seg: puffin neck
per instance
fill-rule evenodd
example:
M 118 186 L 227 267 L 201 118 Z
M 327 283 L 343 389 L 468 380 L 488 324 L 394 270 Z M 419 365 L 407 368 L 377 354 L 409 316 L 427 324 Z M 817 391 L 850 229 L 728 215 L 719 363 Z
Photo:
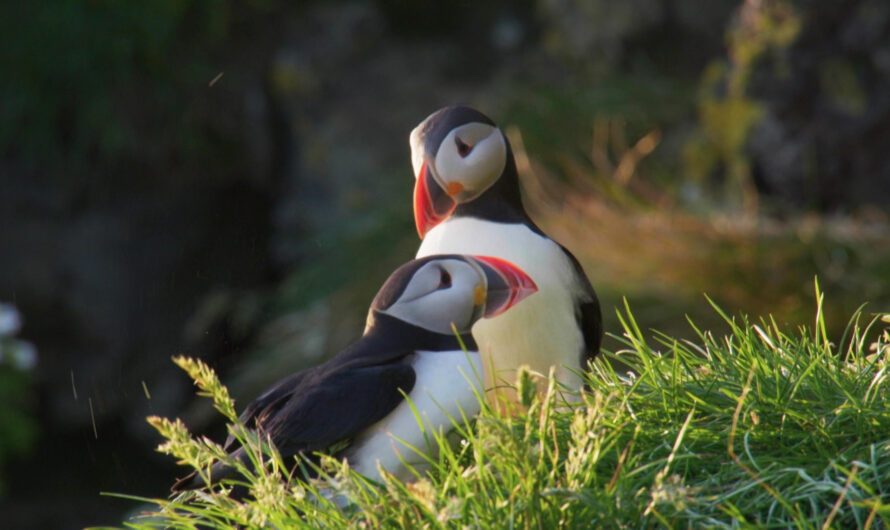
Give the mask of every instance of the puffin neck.
M 458 205 L 452 215 L 454 217 L 473 217 L 489 221 L 505 223 L 531 223 L 522 203 L 518 175 L 512 152 L 508 145 L 507 163 L 503 172 L 494 184 L 474 200 Z
M 478 348 L 470 332 L 465 333 L 460 335 L 460 342 L 455 335 L 438 333 L 419 327 L 373 309 L 374 315 L 373 324 L 364 336 L 365 339 L 377 342 L 379 347 L 434 351 L 450 351 L 461 350 L 461 340 L 468 351 L 477 351 Z

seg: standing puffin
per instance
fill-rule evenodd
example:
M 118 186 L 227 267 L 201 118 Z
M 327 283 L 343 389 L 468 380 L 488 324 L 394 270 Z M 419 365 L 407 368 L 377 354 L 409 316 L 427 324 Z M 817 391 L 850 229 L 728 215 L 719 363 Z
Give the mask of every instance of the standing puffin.
M 417 230 L 422 241 L 416 257 L 451 253 L 492 255 L 511 261 L 527 272 L 538 286 L 539 292 L 533 299 L 507 314 L 477 323 L 471 331 L 484 358 L 487 388 L 502 388 L 495 396 L 516 397 L 503 386 L 515 382 L 516 370 L 526 364 L 535 372 L 545 375 L 555 366 L 557 380 L 573 391 L 582 388 L 584 382 L 578 373 L 599 352 L 602 336 L 602 318 L 597 296 L 578 261 L 569 251 L 547 236 L 529 217 L 522 204 L 517 169 L 509 141 L 492 120 L 480 112 L 468 107 L 454 106 L 438 110 L 418 125 L 409 135 L 415 180 L 414 213 Z
M 482 392 L 476 374 L 481 374 L 482 366 L 469 329 L 478 319 L 497 316 L 537 290 L 533 281 L 518 267 L 496 257 L 444 255 L 414 260 L 395 270 L 372 301 L 364 336 L 325 363 L 293 374 L 277 383 L 248 406 L 239 419 L 244 425 L 270 438 L 287 462 L 295 455 L 323 451 L 335 445 L 343 447 L 335 456 L 344 457 L 356 471 L 379 482 L 381 468 L 403 480 L 412 477 L 406 463 L 416 467 L 426 461 L 423 455 L 433 450 L 427 443 L 426 433 L 448 430 L 453 421 L 475 416 L 479 411 L 477 393 Z M 173 492 L 202 486 L 201 479 L 193 474 L 176 481 Z M 234 470 L 218 463 L 210 470 L 214 482 L 233 475 Z M 236 458 L 249 463 L 243 448 L 235 448 L 231 436 L 224 446 Z M 462 351 L 461 340 L 470 351 Z

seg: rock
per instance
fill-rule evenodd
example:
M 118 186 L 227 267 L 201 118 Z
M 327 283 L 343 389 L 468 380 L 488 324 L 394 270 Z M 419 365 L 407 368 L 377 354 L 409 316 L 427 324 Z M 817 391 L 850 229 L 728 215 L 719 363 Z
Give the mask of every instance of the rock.
M 538 7 L 543 28 L 543 42 L 552 53 L 570 60 L 576 69 L 589 70 L 596 74 L 609 73 L 631 60 L 636 53 L 642 56 L 644 61 L 669 60 L 667 67 L 674 68 L 683 63 L 697 64 L 708 58 L 707 52 L 722 40 L 725 23 L 737 2 L 733 0 L 718 0 L 703 2 L 692 0 L 629 0 L 621 2 L 606 0 L 542 0 Z M 668 49 L 675 53 L 664 53 Z
M 828 212 L 865 210 L 872 207 L 890 211 L 890 165 L 884 156 L 890 149 L 890 59 L 890 4 L 877 0 L 863 0 L 851 3 L 828 0 L 797 2 L 776 0 L 746 3 L 739 11 L 730 39 L 738 38 L 727 61 L 726 81 L 737 79 L 745 96 L 760 109 L 760 117 L 747 136 L 746 156 L 750 158 L 751 178 L 759 192 L 775 204 L 774 211 L 787 207 Z M 792 33 L 785 37 L 781 28 L 788 28 Z M 744 35 L 757 35 L 759 40 L 753 40 Z

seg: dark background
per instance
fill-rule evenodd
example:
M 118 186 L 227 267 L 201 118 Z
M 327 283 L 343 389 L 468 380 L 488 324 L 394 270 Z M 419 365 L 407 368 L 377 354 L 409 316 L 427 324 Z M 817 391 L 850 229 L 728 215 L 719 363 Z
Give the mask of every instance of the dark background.
M 183 417 L 195 431 L 220 436 L 221 425 L 169 359 L 183 353 L 205 359 L 218 370 L 242 405 L 273 380 L 331 354 L 360 333 L 368 301 L 394 266 L 411 258 L 417 245 L 410 210 L 412 179 L 407 140 L 411 128 L 440 105 L 465 102 L 487 112 L 507 131 L 516 149 L 527 202 L 535 220 L 581 258 L 603 302 L 607 331 L 618 333 L 614 311 L 626 296 L 642 325 L 690 337 L 687 314 L 706 328 L 723 329 L 702 295 L 704 291 L 733 313 L 774 316 L 790 329 L 813 321 L 815 275 L 826 292 L 829 323 L 837 335 L 860 303 L 869 311 L 887 310 L 890 299 L 890 4 L 882 0 L 710 0 L 593 0 L 316 2 L 179 0 L 141 2 L 50 0 L 0 3 L 0 301 L 16 305 L 24 323 L 17 337 L 37 347 L 37 366 L 20 365 L 0 356 L 0 518 L 8 528 L 75 528 L 93 524 L 118 524 L 138 503 L 100 496 L 100 491 L 163 497 L 178 469 L 152 449 L 160 441 L 143 420 L 148 413 Z

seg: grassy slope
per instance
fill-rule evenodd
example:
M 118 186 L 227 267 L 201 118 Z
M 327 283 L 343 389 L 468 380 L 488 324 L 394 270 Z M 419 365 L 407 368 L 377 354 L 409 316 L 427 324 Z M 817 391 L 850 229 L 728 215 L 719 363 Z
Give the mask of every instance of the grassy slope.
M 814 330 L 802 329 L 790 335 L 771 322 L 754 323 L 726 317 L 730 330 L 724 338 L 700 331 L 696 341 L 680 342 L 660 334 L 646 340 L 628 310 L 621 315 L 623 348 L 595 362 L 589 378 L 592 389 L 580 407 L 559 406 L 551 387 L 544 400 L 532 399 L 528 380 L 519 380 L 531 405 L 527 415 L 505 420 L 487 410 L 464 434 L 466 441 L 452 450 L 445 444 L 433 472 L 410 485 L 392 481 L 380 487 L 371 486 L 337 461 L 323 461 L 327 495 L 319 495 L 319 484 L 283 483 L 277 477 L 282 464 L 272 454 L 260 475 L 247 479 L 257 500 L 239 504 L 218 492 L 186 493 L 171 500 L 153 499 L 154 512 L 125 523 L 133 528 L 224 528 L 236 523 L 244 526 L 362 528 L 623 528 L 666 527 L 881 528 L 890 523 L 890 416 L 888 378 L 890 332 L 877 329 L 889 321 L 855 317 L 838 346 L 827 341 L 820 305 Z M 191 439 L 183 424 L 155 418 L 150 420 L 169 441 L 159 449 L 201 469 L 220 450 L 209 441 Z M 205 367 L 180 359 L 181 364 L 217 402 L 217 408 L 231 418 L 234 410 L 214 375 Z M 329 500 L 331 486 L 353 504 L 341 509 Z M 232 429 L 260 454 L 259 445 L 236 426 Z

